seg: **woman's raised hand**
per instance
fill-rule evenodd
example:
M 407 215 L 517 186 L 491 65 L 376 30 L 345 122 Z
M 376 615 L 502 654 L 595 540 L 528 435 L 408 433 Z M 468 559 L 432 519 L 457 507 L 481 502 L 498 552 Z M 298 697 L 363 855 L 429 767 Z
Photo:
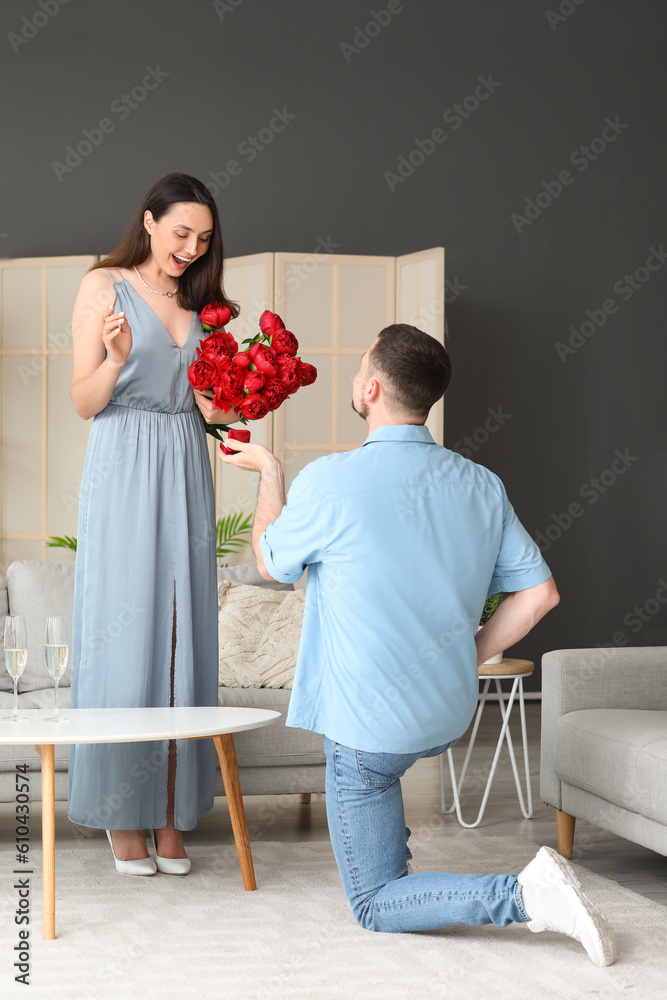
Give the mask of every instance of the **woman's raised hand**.
M 125 317 L 126 313 L 122 312 L 112 313 L 104 317 L 103 341 L 109 358 L 119 369 L 124 365 L 132 347 L 132 336 L 130 327 Z M 114 306 L 109 306 L 110 311 Z

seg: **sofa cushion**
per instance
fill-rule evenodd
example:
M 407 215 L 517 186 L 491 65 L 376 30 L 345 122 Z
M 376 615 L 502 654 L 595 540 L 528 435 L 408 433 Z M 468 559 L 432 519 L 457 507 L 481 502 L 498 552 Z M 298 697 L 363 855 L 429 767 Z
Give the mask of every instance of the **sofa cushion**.
M 284 583 L 273 580 L 265 580 L 259 572 L 256 562 L 233 566 L 218 567 L 217 572 L 217 577 L 218 583 L 228 580 L 250 585 L 262 587 L 266 589 L 281 590 L 295 590 L 294 585 L 290 583 Z
M 660 823 L 667 823 L 667 712 L 636 709 L 591 709 L 567 713 L 558 719 L 554 744 L 555 771 L 559 778 L 568 784 L 588 791 L 618 806 Z
M 67 620 L 70 655 L 66 671 L 59 682 L 59 687 L 71 686 L 71 662 L 72 618 L 75 565 L 27 560 L 16 560 L 7 568 L 7 583 L 9 614 L 24 615 L 26 622 L 28 645 L 28 661 L 23 674 L 19 679 L 18 690 L 22 692 L 48 687 L 54 684 L 47 671 L 44 654 L 45 626 L 47 616 L 65 616 Z
M 50 687 L 39 689 L 35 689 L 25 692 L 19 694 L 17 700 L 19 709 L 50 709 L 54 708 L 54 682 Z M 71 687 L 67 687 L 61 690 L 59 682 L 58 697 L 58 705 L 61 710 L 69 709 L 71 698 Z
M 269 767 L 326 764 L 322 735 L 298 728 L 285 726 L 291 692 L 286 689 L 256 688 L 233 688 L 219 687 L 219 704 L 224 706 L 266 709 L 281 712 L 281 718 L 271 725 L 233 734 L 237 760 L 240 767 Z
M 254 687 L 291 688 L 294 675 L 302 628 L 305 594 L 303 590 L 287 592 L 224 581 L 218 585 L 219 673 L 219 684 L 229 687 Z
M 6 616 L 8 612 L 7 591 L 5 578 L 0 573 L 0 627 L 2 630 L 0 633 L 0 653 L 2 656 L 2 662 L 0 670 L 0 691 L 13 691 L 13 681 L 6 669 L 4 654 L 4 625 Z

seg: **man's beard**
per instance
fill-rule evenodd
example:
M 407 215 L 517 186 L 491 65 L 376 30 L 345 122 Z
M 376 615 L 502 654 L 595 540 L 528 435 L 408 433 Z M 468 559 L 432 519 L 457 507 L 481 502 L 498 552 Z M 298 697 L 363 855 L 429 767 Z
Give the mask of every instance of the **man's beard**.
M 351 404 L 352 408 L 362 419 L 367 420 L 368 413 L 368 409 L 367 405 L 362 402 L 361 409 L 357 409 L 354 404 L 354 400 L 352 398 Z

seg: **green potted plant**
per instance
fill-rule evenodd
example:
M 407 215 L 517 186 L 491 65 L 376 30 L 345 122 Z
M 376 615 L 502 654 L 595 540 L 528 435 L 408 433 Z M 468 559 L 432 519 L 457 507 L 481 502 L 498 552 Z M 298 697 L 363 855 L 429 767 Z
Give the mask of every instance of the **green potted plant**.
M 62 537 L 58 536 L 50 536 L 51 540 L 46 543 L 50 547 L 61 547 L 70 549 L 76 552 L 77 548 L 77 540 L 75 536 L 66 536 Z
M 504 593 L 500 593 L 492 595 L 486 597 L 480 620 L 478 631 L 488 621 L 507 595 Z M 504 650 L 494 655 L 484 662 L 486 664 L 492 664 L 501 663 L 504 655 Z
M 242 513 L 230 514 L 217 522 L 216 531 L 216 554 L 218 558 L 240 551 L 243 545 L 247 544 L 251 541 L 252 519 L 252 513 L 244 517 Z M 227 566 L 223 562 L 221 566 Z

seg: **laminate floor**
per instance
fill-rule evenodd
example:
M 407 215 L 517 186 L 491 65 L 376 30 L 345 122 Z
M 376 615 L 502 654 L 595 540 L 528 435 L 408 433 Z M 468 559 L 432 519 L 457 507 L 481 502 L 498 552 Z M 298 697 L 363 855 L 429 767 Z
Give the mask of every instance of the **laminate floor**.
M 439 837 L 525 836 L 536 843 L 557 847 L 555 811 L 542 803 L 539 794 L 540 728 L 540 702 L 525 703 L 533 799 L 533 817 L 527 821 L 521 815 L 507 749 L 503 749 L 483 819 L 476 829 L 466 829 L 460 826 L 454 815 L 443 816 L 440 807 L 438 758 L 420 760 L 407 772 L 402 781 L 407 826 L 414 830 L 429 828 Z M 581 821 L 577 821 L 573 860 L 663 905 L 667 905 L 667 857 Z M 324 793 L 312 795 L 310 804 L 300 804 L 297 795 L 247 796 L 244 801 L 251 841 L 329 840 Z M 497 703 L 487 703 L 470 766 L 470 793 L 465 792 L 462 807 L 464 819 L 470 821 L 476 818 L 486 777 L 500 729 L 500 714 Z M 225 798 L 220 797 L 195 830 L 185 834 L 185 843 L 234 843 Z M 68 820 L 66 802 L 56 802 L 56 843 L 61 849 L 72 845 L 98 847 L 107 841 L 104 832 L 75 826 Z M 0 852 L 11 852 L 14 839 L 13 803 L 0 803 Z M 521 775 L 523 770 L 518 712 L 512 716 L 512 734 Z M 31 824 L 35 836 L 39 837 L 42 803 L 35 801 L 32 806 Z M 467 742 L 467 735 L 453 750 L 456 772 L 460 773 Z M 447 780 L 448 805 L 452 801 Z

